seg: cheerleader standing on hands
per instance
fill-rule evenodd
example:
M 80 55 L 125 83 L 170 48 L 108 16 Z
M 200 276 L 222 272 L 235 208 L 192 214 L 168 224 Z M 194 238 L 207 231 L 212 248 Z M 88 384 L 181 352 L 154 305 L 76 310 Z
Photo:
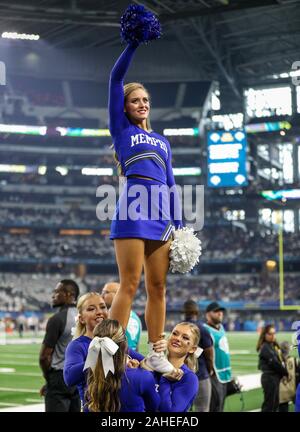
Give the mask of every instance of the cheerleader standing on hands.
M 171 164 L 172 156 L 169 142 L 162 136 L 151 130 L 149 119 L 150 104 L 148 91 L 139 83 L 131 83 L 124 85 L 123 80 L 139 43 L 160 37 L 160 26 L 154 15 L 146 10 L 143 6 L 130 5 L 121 19 L 122 37 L 128 44 L 112 69 L 109 88 L 109 126 L 113 141 L 116 156 L 123 174 L 128 179 L 120 197 L 112 224 L 110 238 L 114 240 L 114 244 L 120 279 L 120 287 L 114 299 L 110 312 L 110 318 L 117 320 L 126 329 L 132 304 L 144 268 L 147 299 L 145 310 L 145 319 L 148 331 L 149 351 L 146 361 L 148 368 L 161 373 L 170 373 L 175 369 L 163 353 L 154 352 L 153 343 L 158 342 L 164 331 L 166 308 L 165 292 L 166 286 L 166 277 L 169 267 L 169 253 L 171 236 L 174 229 L 182 227 L 181 212 Z M 147 192 L 147 215 L 143 214 L 143 219 L 133 220 L 128 213 L 125 221 L 123 216 L 129 208 L 133 198 L 128 193 L 131 187 L 142 186 Z M 151 201 L 151 192 L 153 186 L 173 186 L 171 195 L 167 189 L 162 194 L 162 200 Z M 150 210 L 152 206 L 160 216 L 156 220 L 151 220 Z

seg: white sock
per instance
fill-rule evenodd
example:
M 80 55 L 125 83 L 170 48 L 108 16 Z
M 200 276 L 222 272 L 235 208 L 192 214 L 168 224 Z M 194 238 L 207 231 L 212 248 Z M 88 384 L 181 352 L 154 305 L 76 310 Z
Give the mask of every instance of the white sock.
M 165 356 L 165 352 L 159 352 L 159 353 L 155 351 L 153 347 L 153 343 L 152 342 L 148 342 L 148 355 L 156 354 L 156 356 L 163 357 Z
M 152 342 L 148 342 L 148 353 L 151 354 L 155 352 L 153 348 L 153 343 Z

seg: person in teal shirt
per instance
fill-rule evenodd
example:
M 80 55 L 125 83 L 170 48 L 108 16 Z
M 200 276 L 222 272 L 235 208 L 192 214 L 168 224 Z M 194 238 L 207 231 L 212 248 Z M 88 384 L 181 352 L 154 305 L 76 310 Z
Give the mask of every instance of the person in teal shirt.
M 225 330 L 222 324 L 225 308 L 221 307 L 217 302 L 211 302 L 206 309 L 206 318 L 207 322 L 204 325 L 209 332 L 213 341 L 214 355 L 214 369 L 211 373 L 212 393 L 210 407 L 210 412 L 222 412 L 224 408 L 224 404 L 227 391 L 227 383 L 231 381 L 232 377 L 230 358 L 229 346 Z
M 142 329 L 142 324 L 140 319 L 136 313 L 131 309 L 128 324 L 126 330 L 126 335 L 128 347 L 138 352 L 139 345 Z M 120 284 L 116 282 L 109 282 L 104 285 L 102 292 L 102 296 L 105 302 L 108 309 L 110 309 L 111 305 L 116 294 L 119 288 Z

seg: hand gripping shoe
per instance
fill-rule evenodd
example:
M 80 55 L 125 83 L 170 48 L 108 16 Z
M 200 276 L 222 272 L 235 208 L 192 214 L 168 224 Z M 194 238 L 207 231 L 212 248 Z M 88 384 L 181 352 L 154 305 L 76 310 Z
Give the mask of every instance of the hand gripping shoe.
M 152 371 L 155 371 L 163 374 L 167 373 L 171 373 L 174 369 L 174 367 L 168 360 L 166 356 L 163 352 L 159 353 L 152 351 L 152 352 L 147 355 L 147 356 L 142 362 L 141 366 L 145 369 Z

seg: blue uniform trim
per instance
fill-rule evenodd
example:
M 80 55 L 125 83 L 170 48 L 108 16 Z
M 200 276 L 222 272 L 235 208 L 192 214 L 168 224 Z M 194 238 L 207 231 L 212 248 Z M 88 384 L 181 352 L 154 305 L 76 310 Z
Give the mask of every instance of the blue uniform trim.
M 145 151 L 138 153 L 135 155 L 126 160 L 124 164 L 126 168 L 130 165 L 134 163 L 143 159 L 150 159 L 157 160 L 163 167 L 166 171 L 166 165 L 164 161 L 160 155 L 156 152 L 154 151 L 148 152 L 150 151 Z
M 160 239 L 160 240 L 164 241 L 168 240 L 174 228 L 171 222 L 169 222 Z

